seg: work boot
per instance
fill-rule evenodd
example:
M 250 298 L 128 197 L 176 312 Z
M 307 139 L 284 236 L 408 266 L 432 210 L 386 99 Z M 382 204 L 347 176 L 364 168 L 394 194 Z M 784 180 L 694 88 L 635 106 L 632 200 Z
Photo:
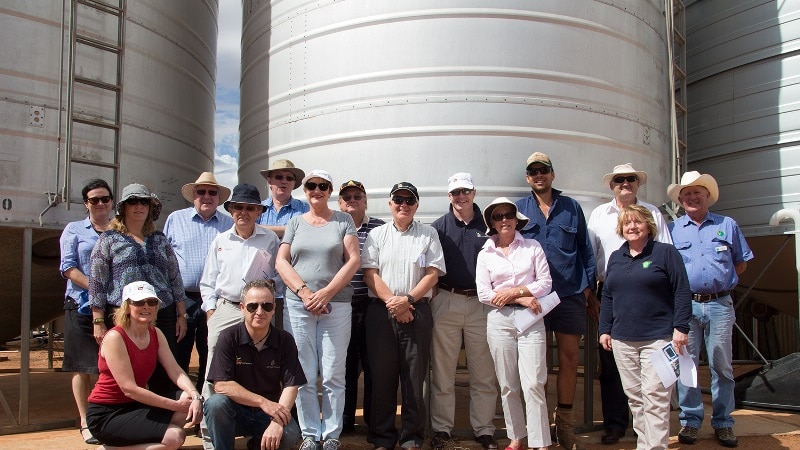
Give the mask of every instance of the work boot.
M 570 450 L 574 447 L 578 449 L 582 448 L 576 439 L 573 431 L 574 425 L 573 409 L 560 409 L 557 407 L 554 413 L 554 419 L 556 427 L 556 433 L 559 445 L 564 448 Z

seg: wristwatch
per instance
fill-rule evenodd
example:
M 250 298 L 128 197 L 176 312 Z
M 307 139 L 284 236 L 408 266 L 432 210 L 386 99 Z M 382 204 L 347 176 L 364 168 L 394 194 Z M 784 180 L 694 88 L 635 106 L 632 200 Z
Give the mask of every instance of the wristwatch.
M 415 300 L 413 296 L 409 294 L 406 294 L 407 300 L 408 298 L 409 303 L 413 305 L 415 302 Z
M 194 395 L 192 396 L 192 400 L 198 400 L 202 403 L 204 402 L 204 398 L 203 396 L 198 394 L 199 395 Z
M 181 316 L 185 319 L 188 320 L 189 316 L 189 314 L 187 313 L 185 313 Z
M 525 295 L 524 290 L 523 288 L 520 288 L 518 292 L 521 298 L 522 297 Z

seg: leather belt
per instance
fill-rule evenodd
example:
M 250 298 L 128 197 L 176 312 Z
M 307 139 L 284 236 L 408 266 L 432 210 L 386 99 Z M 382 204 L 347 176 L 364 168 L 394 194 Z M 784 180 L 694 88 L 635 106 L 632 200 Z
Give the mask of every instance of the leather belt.
M 224 303 L 236 306 L 237 308 L 240 304 L 240 302 L 236 301 L 232 301 L 224 298 L 218 298 L 224 302 L 222 303 Z
M 729 296 L 731 292 L 730 290 L 719 291 L 721 292 L 703 294 L 699 293 L 693 293 L 692 296 L 693 301 L 700 303 L 706 303 L 721 297 Z
M 439 283 L 438 286 L 439 288 L 452 293 L 469 297 L 473 297 L 477 296 L 477 289 L 465 289 L 453 288 L 443 283 Z

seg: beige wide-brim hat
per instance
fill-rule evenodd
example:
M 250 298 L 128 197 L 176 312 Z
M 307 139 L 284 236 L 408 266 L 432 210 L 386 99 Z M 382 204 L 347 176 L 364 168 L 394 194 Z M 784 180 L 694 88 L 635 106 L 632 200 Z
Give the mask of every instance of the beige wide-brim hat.
M 643 171 L 636 170 L 632 167 L 631 163 L 627 163 L 615 166 L 612 172 L 604 175 L 602 181 L 605 186 L 610 186 L 611 181 L 615 176 L 620 175 L 636 175 L 639 180 L 639 186 L 646 184 L 647 178 L 647 173 Z
M 709 191 L 710 196 L 706 206 L 710 206 L 717 202 L 719 195 L 719 190 L 716 180 L 710 174 L 701 174 L 697 171 L 690 171 L 683 174 L 681 178 L 680 184 L 670 184 L 667 189 L 667 195 L 675 204 L 680 204 L 679 196 L 682 189 L 689 186 L 703 186 Z
M 271 172 L 275 170 L 283 170 L 291 172 L 295 176 L 295 180 L 294 189 L 296 189 L 302 184 L 302 180 L 305 176 L 305 172 L 300 169 L 295 167 L 294 163 L 287 159 L 280 159 L 274 161 L 271 166 L 269 170 L 261 170 L 260 173 L 266 180 L 270 176 Z
M 486 234 L 491 235 L 497 234 L 497 230 L 492 225 L 491 215 L 495 208 L 500 205 L 506 204 L 514 208 L 514 209 L 518 222 L 515 228 L 518 231 L 523 229 L 529 222 L 529 218 L 524 215 L 518 210 L 517 205 L 506 197 L 499 197 L 494 200 L 484 208 L 483 215 L 487 228 Z
M 184 198 L 191 203 L 194 199 L 193 196 L 195 187 L 199 185 L 208 185 L 218 187 L 219 203 L 224 203 L 229 197 L 231 193 L 230 189 L 219 184 L 217 182 L 212 172 L 203 172 L 194 183 L 187 183 L 181 188 L 181 192 Z

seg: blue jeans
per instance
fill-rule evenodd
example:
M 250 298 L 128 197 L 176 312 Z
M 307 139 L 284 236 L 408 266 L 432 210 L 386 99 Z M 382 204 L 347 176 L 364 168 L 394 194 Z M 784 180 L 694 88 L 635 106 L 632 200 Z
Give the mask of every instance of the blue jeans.
M 730 416 L 735 407 L 734 394 L 734 382 L 732 366 L 732 338 L 735 315 L 732 297 L 724 296 L 706 303 L 692 302 L 692 316 L 690 326 L 688 350 L 697 366 L 702 345 L 705 345 L 711 376 L 712 411 L 711 424 L 714 429 L 733 427 L 734 419 Z M 702 396 L 699 388 L 688 388 L 678 381 L 679 402 L 681 409 L 679 418 L 682 425 L 696 428 L 700 428 L 704 417 Z
M 234 450 L 235 436 L 250 436 L 260 441 L 262 435 L 273 419 L 259 408 L 246 406 L 236 403 L 228 397 L 222 394 L 214 394 L 207 399 L 203 406 L 208 428 L 215 450 Z M 299 442 L 301 435 L 297 422 L 292 418 L 289 424 L 285 425 L 278 450 L 287 450 Z
M 298 350 L 299 359 L 308 383 L 300 386 L 296 403 L 299 422 L 303 437 L 311 437 L 316 441 L 339 438 L 343 425 L 342 419 L 345 401 L 346 367 L 347 350 L 351 335 L 351 325 L 352 307 L 349 302 L 331 302 L 331 312 L 323 315 L 315 315 L 305 310 L 302 301 L 286 298 L 284 312 L 284 329 L 293 334 Z M 321 409 L 318 393 L 318 376 L 322 381 Z

